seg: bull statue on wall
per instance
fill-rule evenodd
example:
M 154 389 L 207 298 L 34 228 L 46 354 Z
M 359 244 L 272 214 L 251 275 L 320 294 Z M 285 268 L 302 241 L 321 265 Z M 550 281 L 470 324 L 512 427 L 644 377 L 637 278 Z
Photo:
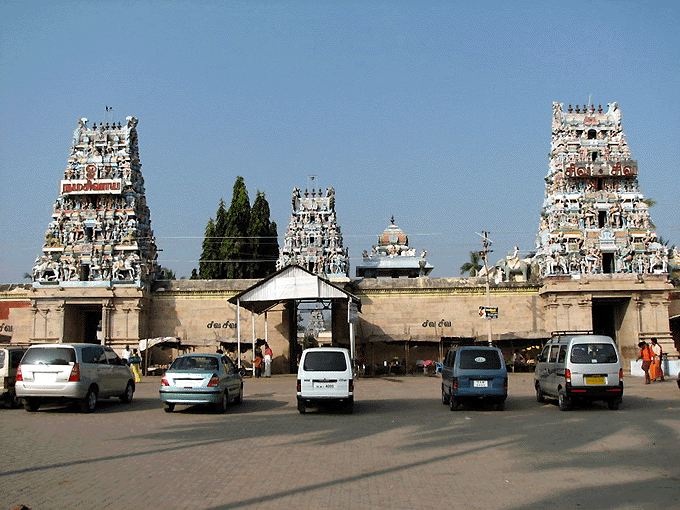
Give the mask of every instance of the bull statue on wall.
M 530 263 L 524 260 L 509 258 L 503 258 L 496 263 L 493 267 L 501 273 L 502 277 L 502 281 L 506 282 L 514 281 L 515 277 L 521 275 L 524 281 L 528 281 L 530 273 Z

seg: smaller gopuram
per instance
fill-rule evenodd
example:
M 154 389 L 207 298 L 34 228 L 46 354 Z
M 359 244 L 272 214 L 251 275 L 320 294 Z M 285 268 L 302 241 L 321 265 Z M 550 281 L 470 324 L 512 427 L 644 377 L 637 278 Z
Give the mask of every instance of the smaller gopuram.
M 610 103 L 606 111 L 593 105 L 583 105 L 563 111 L 563 105 L 555 102 L 553 106 L 552 137 L 548 174 L 545 178 L 546 187 L 537 242 L 537 253 L 535 259 L 540 268 L 540 276 L 615 273 L 659 274 L 668 272 L 669 252 L 659 241 L 649 214 L 649 208 L 638 184 L 638 162 L 633 160 L 621 126 L 622 115 L 617 103 Z
M 356 267 L 356 277 L 363 278 L 389 277 L 391 278 L 428 276 L 434 267 L 425 260 L 427 254 L 425 250 L 421 251 L 420 255 L 416 255 L 416 249 L 409 246 L 408 237 L 395 223 L 393 215 L 390 224 L 378 238 L 378 244 L 373 246 L 370 254 L 364 250 L 362 263 Z
M 147 205 L 139 155 L 136 127 L 138 120 L 128 116 L 125 124 L 94 123 L 90 128 L 86 118 L 79 119 L 74 135 L 67 166 L 60 182 L 59 193 L 54 205 L 54 210 L 45 235 L 45 243 L 32 271 L 34 286 L 58 285 L 63 287 L 132 285 L 140 285 L 152 281 L 157 270 L 157 252 Z
M 284 237 L 284 245 L 280 250 L 277 266 L 277 271 L 289 265 L 298 265 L 317 275 L 330 279 L 347 279 L 349 272 L 349 258 L 347 248 L 343 248 L 343 238 L 337 221 L 335 209 L 335 191 L 332 186 L 324 190 L 306 189 L 302 191 L 297 187 L 293 189 L 291 219 Z

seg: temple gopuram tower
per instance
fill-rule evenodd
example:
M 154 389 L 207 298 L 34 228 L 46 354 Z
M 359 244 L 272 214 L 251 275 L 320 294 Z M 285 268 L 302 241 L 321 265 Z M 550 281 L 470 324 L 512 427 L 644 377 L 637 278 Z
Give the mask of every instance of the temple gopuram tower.
M 136 127 L 138 120 L 128 116 L 125 125 L 104 123 L 89 125 L 87 118 L 80 119 L 75 131 L 67 165 L 59 184 L 59 191 L 45 237 L 45 243 L 32 271 L 34 292 L 32 303 L 34 319 L 32 340 L 47 341 L 112 343 L 135 342 L 146 335 L 144 311 L 148 303 L 148 286 L 157 273 L 157 252 L 147 205 L 139 155 Z
M 607 112 L 589 105 L 570 107 L 564 112 L 561 104 L 553 103 L 552 140 L 544 203 L 541 214 L 536 259 L 540 266 L 541 276 L 560 274 L 667 273 L 668 269 L 668 252 L 659 242 L 649 214 L 649 208 L 639 187 L 637 161 L 633 160 L 621 126 L 621 112 L 616 103 L 609 103 Z
M 348 279 L 349 271 L 348 249 L 343 247 L 343 238 L 337 221 L 335 209 L 335 192 L 333 187 L 323 190 L 307 189 L 303 191 L 296 187 L 293 192 L 291 220 L 284 236 L 284 243 L 277 261 L 277 271 L 289 265 L 298 265 L 317 275 L 330 279 Z
M 638 342 L 657 338 L 666 353 L 675 350 L 669 328 L 669 311 L 671 284 L 669 280 L 669 254 L 667 248 L 660 243 L 638 182 L 638 163 L 633 159 L 622 128 L 622 115 L 617 103 L 609 103 L 606 111 L 589 104 L 563 110 L 563 105 L 555 102 L 553 106 L 551 150 L 535 258 L 532 273 L 538 271 L 542 283 L 540 294 L 544 301 L 545 331 L 588 330 L 615 338 L 625 358 L 636 359 Z

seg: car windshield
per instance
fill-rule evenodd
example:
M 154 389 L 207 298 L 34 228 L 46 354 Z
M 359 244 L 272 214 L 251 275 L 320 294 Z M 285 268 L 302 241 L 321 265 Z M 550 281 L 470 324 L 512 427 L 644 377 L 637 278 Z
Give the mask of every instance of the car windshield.
M 466 349 L 460 351 L 458 355 L 460 359 L 460 369 L 472 369 L 497 370 L 501 368 L 500 357 L 496 351 L 481 349 Z
M 213 371 L 218 370 L 218 362 L 215 357 L 205 356 L 184 356 L 176 359 L 172 364 L 169 370 L 181 370 L 204 371 Z
M 347 365 L 344 353 L 336 351 L 324 352 L 319 351 L 317 352 L 308 352 L 305 357 L 303 367 L 307 371 L 337 371 L 341 372 L 347 370 Z
M 577 344 L 573 345 L 571 353 L 570 362 L 577 364 L 617 363 L 618 359 L 616 351 L 613 345 L 608 343 L 585 343 L 583 344 Z
M 27 351 L 22 360 L 22 364 L 31 365 L 41 364 L 44 365 L 68 365 L 76 362 L 75 350 L 73 348 L 65 347 L 51 347 L 49 348 L 32 348 Z

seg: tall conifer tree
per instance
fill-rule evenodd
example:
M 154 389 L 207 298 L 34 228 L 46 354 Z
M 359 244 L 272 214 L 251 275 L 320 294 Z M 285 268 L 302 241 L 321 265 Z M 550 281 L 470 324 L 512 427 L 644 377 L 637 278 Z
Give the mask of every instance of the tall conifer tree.
M 219 245 L 215 237 L 215 227 L 213 219 L 210 218 L 206 227 L 205 232 L 201 255 L 199 259 L 199 267 L 198 278 L 203 279 L 212 279 L 216 278 L 216 266 L 215 261 L 219 255 L 218 254 Z
M 263 278 L 276 271 L 276 262 L 278 255 L 277 227 L 275 222 L 270 222 L 270 207 L 265 197 L 265 193 L 258 191 L 251 213 L 248 235 L 251 241 L 251 252 L 253 261 L 250 265 L 250 278 Z
M 248 263 L 252 259 L 250 254 L 251 250 L 248 234 L 251 212 L 250 204 L 246 187 L 242 177 L 238 176 L 234 185 L 232 201 L 227 214 L 226 227 L 220 253 L 220 259 L 225 261 L 226 270 L 222 273 L 221 278 L 240 279 L 249 277 Z

